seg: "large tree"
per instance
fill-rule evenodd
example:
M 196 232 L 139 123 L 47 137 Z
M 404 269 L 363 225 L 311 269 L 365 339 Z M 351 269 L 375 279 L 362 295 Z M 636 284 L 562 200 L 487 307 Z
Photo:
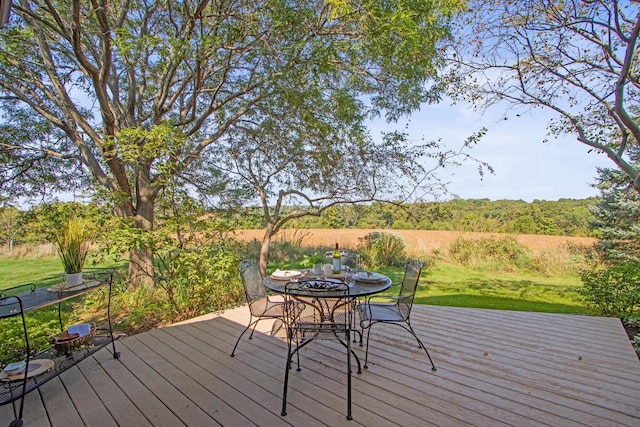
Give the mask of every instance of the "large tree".
M 629 150 L 640 145 L 640 125 L 638 121 L 640 89 L 640 47 L 637 42 L 640 31 L 640 8 L 637 2 L 610 0 L 471 0 L 468 5 L 468 12 L 459 16 L 454 33 L 457 39 L 448 56 L 452 80 L 452 95 L 457 99 L 464 98 L 483 108 L 505 101 L 512 112 L 538 107 L 553 111 L 556 117 L 548 124 L 549 135 L 574 134 L 579 142 L 609 157 L 626 176 L 629 183 L 640 193 L 640 173 L 629 161 Z
M 436 43 L 448 34 L 448 19 L 462 5 L 460 0 L 396 2 L 365 1 L 249 0 L 16 0 L 9 23 L 0 33 L 0 106 L 5 112 L 0 141 L 4 161 L 0 176 L 2 187 L 17 192 L 22 184 L 25 195 L 36 189 L 68 190 L 90 182 L 106 189 L 113 199 L 116 213 L 142 234 L 153 230 L 155 205 L 167 185 L 183 180 L 211 190 L 208 179 L 225 177 L 219 173 L 208 177 L 198 176 L 202 162 L 210 155 L 222 155 L 216 148 L 244 121 L 270 115 L 270 111 L 299 99 L 318 98 L 341 114 L 348 125 L 382 113 L 391 121 L 438 97 L 438 89 L 427 85 L 438 67 Z M 133 284 L 151 281 L 154 255 L 147 245 L 137 245 L 130 249 L 129 277 Z M 351 144 L 347 134 L 327 133 L 319 136 L 317 144 Z M 326 126 L 341 126 L 340 116 L 334 114 Z M 285 138 L 279 142 L 285 145 L 293 143 Z

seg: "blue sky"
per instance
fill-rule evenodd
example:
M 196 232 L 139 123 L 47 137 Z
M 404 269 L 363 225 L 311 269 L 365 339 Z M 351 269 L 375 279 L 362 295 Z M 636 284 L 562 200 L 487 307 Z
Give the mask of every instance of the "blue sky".
M 551 114 L 541 110 L 524 113 L 519 117 L 511 111 L 505 121 L 506 108 L 499 106 L 493 107 L 484 114 L 464 105 L 451 106 L 447 101 L 437 105 L 425 106 L 409 118 L 407 130 L 411 139 L 419 140 L 423 137 L 427 140 L 441 139 L 451 149 L 459 147 L 469 135 L 484 127 L 488 129 L 487 135 L 470 151 L 475 157 L 490 164 L 496 170 L 494 175 L 487 174 L 481 179 L 474 164 L 453 170 L 442 176 L 448 176 L 450 190 L 462 198 L 476 198 L 526 200 L 557 200 L 561 198 L 579 199 L 599 195 L 598 191 L 591 186 L 595 181 L 597 167 L 615 167 L 605 155 L 587 152 L 589 148 L 577 141 L 575 135 L 563 136 L 557 139 L 547 136 L 546 126 Z M 374 136 L 382 129 L 403 128 L 407 119 L 394 126 L 378 123 L 371 127 Z M 546 137 L 550 142 L 543 142 Z

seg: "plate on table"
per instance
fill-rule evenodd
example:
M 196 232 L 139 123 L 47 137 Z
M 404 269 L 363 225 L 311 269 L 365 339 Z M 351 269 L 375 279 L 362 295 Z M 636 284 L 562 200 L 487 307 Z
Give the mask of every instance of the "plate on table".
M 27 379 L 47 372 L 54 368 L 55 364 L 54 360 L 44 359 L 35 359 L 29 361 L 28 371 L 26 375 Z M 10 374 L 3 372 L 0 375 L 0 381 L 6 382 L 9 381 L 21 380 L 25 378 L 24 368 L 21 372 Z
M 3 370 L 2 372 L 5 374 L 10 375 L 18 374 L 19 373 L 23 373 L 26 365 L 26 361 L 22 361 L 9 363 Z
M 275 280 L 288 280 L 286 281 L 297 279 L 301 277 L 302 276 L 302 272 L 295 270 L 280 270 L 278 269 L 272 273 L 270 277 Z
M 355 281 L 367 283 L 377 283 L 382 281 L 386 278 L 384 276 L 378 273 L 362 271 L 357 273 L 353 276 Z

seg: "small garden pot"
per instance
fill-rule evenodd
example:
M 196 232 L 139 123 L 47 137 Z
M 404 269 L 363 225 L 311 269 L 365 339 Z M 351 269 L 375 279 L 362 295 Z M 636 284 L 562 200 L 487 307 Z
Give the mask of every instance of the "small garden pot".
M 72 286 L 80 285 L 83 282 L 82 273 L 74 273 L 72 274 L 67 274 L 66 277 L 66 281 L 67 285 Z

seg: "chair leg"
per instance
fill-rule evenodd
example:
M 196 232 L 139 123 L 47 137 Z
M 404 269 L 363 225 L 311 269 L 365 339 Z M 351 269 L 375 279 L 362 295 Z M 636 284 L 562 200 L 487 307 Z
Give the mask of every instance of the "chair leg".
M 412 334 L 419 344 L 419 347 L 422 347 L 426 354 L 432 366 L 432 371 L 437 371 L 437 368 L 436 368 L 432 359 L 427 349 L 422 342 L 413 329 L 410 323 L 408 321 L 407 323 L 408 329 L 411 334 Z
M 367 329 L 366 349 L 365 354 L 365 358 L 364 369 L 368 369 L 368 353 L 369 347 L 370 331 L 373 324 L 374 323 L 369 323 L 369 324 L 366 329 Z
M 351 355 L 352 351 L 350 342 L 350 334 L 348 331 L 347 336 L 346 344 L 347 350 L 347 373 L 348 377 L 347 386 L 347 420 L 352 420 L 352 399 L 351 395 L 352 383 Z M 359 372 L 361 372 L 360 368 L 360 364 L 358 360 Z
M 287 362 L 286 360 L 285 372 L 284 385 L 282 403 L 282 408 L 281 415 L 286 416 L 287 395 L 288 383 L 289 372 L 292 359 L 291 346 L 291 342 L 289 342 L 288 347 Z
M 252 317 L 250 317 L 250 322 L 240 335 L 237 340 L 231 353 L 230 356 L 233 357 L 235 356 L 235 351 L 242 337 L 253 324 L 254 329 L 254 331 L 257 324 L 257 323 L 260 319 L 259 318 L 254 321 L 252 321 Z
M 256 329 L 257 325 L 257 324 L 260 319 L 257 319 L 259 320 L 255 322 L 254 325 L 252 329 L 252 331 L 248 339 L 250 339 L 251 340 Z
M 438 371 L 427 349 L 422 342 L 413 329 L 410 323 L 406 322 L 407 327 L 404 324 L 392 322 L 385 322 L 391 324 L 395 324 L 401 327 L 409 332 L 415 338 L 419 345 L 425 352 L 432 366 L 432 371 Z M 379 322 L 371 322 L 367 327 L 367 335 L 365 357 L 365 361 L 364 368 L 368 370 L 368 355 L 370 332 L 371 328 L 374 324 Z

